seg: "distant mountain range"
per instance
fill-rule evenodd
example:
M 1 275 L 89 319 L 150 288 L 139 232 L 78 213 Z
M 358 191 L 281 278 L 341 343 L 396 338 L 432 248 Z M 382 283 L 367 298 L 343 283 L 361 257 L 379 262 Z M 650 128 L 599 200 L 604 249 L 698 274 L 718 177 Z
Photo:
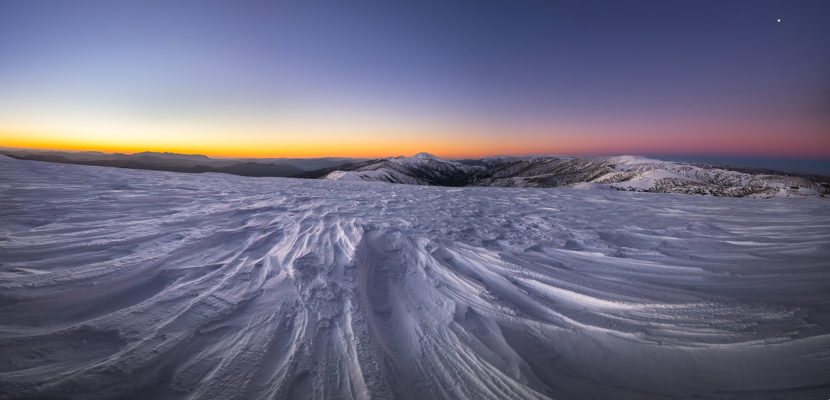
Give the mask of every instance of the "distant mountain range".
M 657 160 L 639 156 L 587 157 L 543 156 L 497 156 L 471 160 L 447 160 L 424 152 L 410 157 L 395 157 L 370 160 L 338 157 L 320 158 L 222 159 L 198 155 L 146 152 L 131 154 L 88 152 L 68 152 L 2 149 L 0 153 L 19 159 L 65 163 L 192 173 L 214 172 L 256 177 L 292 177 L 296 178 L 383 182 L 402 184 L 449 186 L 537 187 L 542 188 L 561 187 L 649 192 L 676 193 L 739 197 L 820 196 L 830 194 L 830 178 L 816 175 L 786 173 L 765 169 L 742 168 L 684 162 Z
M 216 172 L 255 177 L 289 177 L 316 178 L 325 175 L 331 168 L 346 164 L 350 165 L 365 159 L 332 157 L 322 158 L 252 158 L 248 159 L 212 158 L 197 154 L 187 154 L 151 152 L 143 152 L 131 154 L 92 152 L 76 152 L 0 149 L 0 153 L 18 159 L 74 164 L 93 165 L 134 169 L 155 170 L 190 173 Z
M 425 185 L 458 186 L 537 187 L 567 187 L 583 189 L 605 189 L 650 192 L 696 194 L 736 197 L 812 196 L 830 194 L 830 179 L 815 175 L 793 174 L 761 169 L 736 168 L 680 162 L 664 161 L 635 156 L 594 157 L 510 156 L 489 157 L 477 160 L 450 161 L 425 153 L 409 157 L 399 157 L 369 161 L 328 173 L 324 178 L 336 180 L 356 180 Z

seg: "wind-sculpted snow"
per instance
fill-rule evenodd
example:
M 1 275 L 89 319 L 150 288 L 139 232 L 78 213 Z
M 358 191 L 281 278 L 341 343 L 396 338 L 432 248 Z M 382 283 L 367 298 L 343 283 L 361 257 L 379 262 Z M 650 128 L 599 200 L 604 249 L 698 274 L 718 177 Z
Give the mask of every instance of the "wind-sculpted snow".
M 351 398 L 454 399 L 828 398 L 830 386 L 830 203 L 820 198 L 762 200 L 563 189 L 456 188 L 271 178 L 248 178 L 218 174 L 196 175 L 42 163 L 0 158 L 0 398 L 177 399 Z

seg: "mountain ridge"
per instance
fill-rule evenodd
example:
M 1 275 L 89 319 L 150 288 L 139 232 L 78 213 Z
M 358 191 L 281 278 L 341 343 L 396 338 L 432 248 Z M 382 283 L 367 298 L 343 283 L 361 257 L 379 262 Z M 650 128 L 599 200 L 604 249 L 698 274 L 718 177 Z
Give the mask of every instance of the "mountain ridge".
M 419 152 L 416 156 L 388 158 L 347 170 L 335 170 L 322 177 L 330 180 L 368 181 L 441 186 L 566 187 L 581 189 L 604 189 L 649 192 L 700 194 L 733 197 L 820 196 L 830 193 L 830 180 L 819 176 L 778 172 L 745 168 L 736 169 L 704 164 L 658 160 L 636 155 L 571 157 L 563 156 L 496 156 L 475 160 L 453 161 Z
M 449 160 L 424 152 L 409 156 L 367 159 L 329 157 L 308 159 L 296 158 L 239 159 L 215 158 L 197 154 L 146 152 L 131 154 L 116 153 L 13 150 L 6 148 L 0 152 L 11 157 L 26 160 L 187 173 L 215 172 L 254 177 L 287 177 L 291 178 L 381 182 L 404 184 L 460 187 L 469 186 L 519 187 L 595 189 L 692 194 L 737 197 L 776 197 L 823 196 L 830 193 L 830 177 L 777 171 L 771 169 L 738 167 L 681 161 L 665 161 L 637 155 L 605 156 L 570 156 L 548 155 L 515 156 L 507 155 L 490 156 L 479 159 Z

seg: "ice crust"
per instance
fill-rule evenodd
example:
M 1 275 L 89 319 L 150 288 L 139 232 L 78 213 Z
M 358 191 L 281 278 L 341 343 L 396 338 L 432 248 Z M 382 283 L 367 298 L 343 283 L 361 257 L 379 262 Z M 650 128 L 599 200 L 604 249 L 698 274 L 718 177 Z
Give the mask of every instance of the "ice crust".
M 453 188 L 360 182 L 183 174 L 22 161 L 0 156 L 0 398 L 297 399 L 301 398 L 498 399 L 686 399 L 828 398 L 830 388 L 830 202 L 822 198 L 748 199 L 573 189 Z

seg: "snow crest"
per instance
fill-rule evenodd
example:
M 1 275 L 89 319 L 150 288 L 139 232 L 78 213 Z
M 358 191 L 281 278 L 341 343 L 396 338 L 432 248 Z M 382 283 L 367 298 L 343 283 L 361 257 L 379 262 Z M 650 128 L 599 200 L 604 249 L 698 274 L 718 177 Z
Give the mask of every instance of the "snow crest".
M 830 366 L 830 302 L 830 209 L 825 200 L 814 198 L 761 200 L 558 189 L 451 188 L 269 178 L 256 179 L 218 174 L 189 175 L 0 159 L 0 397 L 257 399 L 276 398 L 437 398 L 523 399 L 638 398 L 758 398 L 826 396 Z

